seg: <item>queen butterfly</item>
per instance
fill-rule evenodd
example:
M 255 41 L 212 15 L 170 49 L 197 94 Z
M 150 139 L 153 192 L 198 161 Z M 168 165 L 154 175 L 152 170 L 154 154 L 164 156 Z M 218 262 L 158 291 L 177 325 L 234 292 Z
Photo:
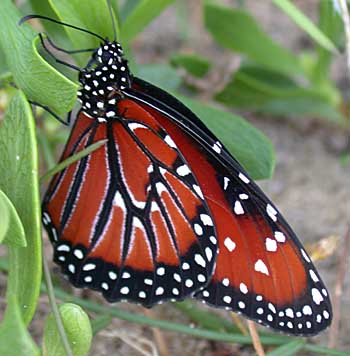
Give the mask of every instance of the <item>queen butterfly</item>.
M 121 45 L 115 40 L 104 39 L 99 48 L 94 51 L 86 67 L 80 70 L 78 96 L 81 106 L 61 159 L 66 159 L 96 142 L 105 139 L 106 143 L 95 151 L 69 166 L 54 176 L 43 200 L 43 222 L 54 248 L 54 260 L 62 269 L 74 286 L 90 288 L 101 292 L 109 302 L 125 300 L 149 307 L 166 300 L 179 301 L 190 295 L 211 305 L 238 312 L 265 325 L 284 332 L 306 336 L 318 333 L 331 323 L 331 303 L 326 289 L 309 256 L 288 224 L 274 205 L 251 179 L 242 167 L 193 112 L 168 93 L 132 75 L 124 58 Z M 36 17 L 46 17 L 31 15 L 25 19 Z

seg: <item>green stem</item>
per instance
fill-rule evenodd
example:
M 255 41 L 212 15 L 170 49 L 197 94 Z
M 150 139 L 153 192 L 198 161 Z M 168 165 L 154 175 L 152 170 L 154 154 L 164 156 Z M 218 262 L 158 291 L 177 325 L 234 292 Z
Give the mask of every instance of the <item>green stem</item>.
M 71 164 L 90 154 L 92 152 L 96 150 L 107 142 L 107 140 L 101 140 L 97 142 L 80 151 L 76 154 L 72 156 L 61 162 L 57 165 L 51 169 L 47 171 L 44 175 L 40 177 L 40 183 L 42 183 L 47 179 L 52 176 L 64 169 Z
M 45 257 L 43 253 L 43 262 L 44 278 L 46 286 L 48 296 L 53 315 L 56 323 L 57 328 L 61 338 L 66 355 L 67 356 L 74 356 L 70 346 L 64 327 L 60 313 L 57 304 L 55 297 L 55 294 L 48 265 Z

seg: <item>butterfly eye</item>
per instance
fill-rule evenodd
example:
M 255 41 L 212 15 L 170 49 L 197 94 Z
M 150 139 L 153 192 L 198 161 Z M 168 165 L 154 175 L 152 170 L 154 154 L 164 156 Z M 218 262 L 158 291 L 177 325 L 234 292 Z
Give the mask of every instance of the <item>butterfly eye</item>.
M 102 63 L 106 64 L 111 60 L 109 59 L 113 59 L 113 54 L 108 51 L 103 51 L 101 58 L 102 62 Z

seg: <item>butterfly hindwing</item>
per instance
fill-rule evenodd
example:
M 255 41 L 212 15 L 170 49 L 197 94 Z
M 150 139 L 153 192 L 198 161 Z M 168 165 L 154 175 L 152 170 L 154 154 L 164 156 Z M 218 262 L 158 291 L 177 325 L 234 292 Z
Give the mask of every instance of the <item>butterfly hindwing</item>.
M 191 126 L 191 135 L 180 126 L 186 127 L 187 123 L 181 121 L 183 109 L 178 109 L 179 117 L 172 116 L 176 110 L 157 112 L 152 105 L 147 104 L 142 90 L 140 104 L 153 114 L 161 124 L 168 131 L 183 154 L 198 181 L 211 212 L 216 227 L 219 250 L 216 267 L 211 280 L 206 288 L 197 292 L 195 296 L 209 304 L 240 312 L 251 318 L 276 329 L 295 334 L 315 334 L 329 325 L 331 320 L 331 306 L 327 291 L 310 259 L 294 233 L 278 210 L 236 161 L 213 135 L 202 134 L 201 127 L 195 124 Z M 197 139 L 206 135 L 206 143 Z M 133 94 L 136 99 L 139 94 L 137 88 Z

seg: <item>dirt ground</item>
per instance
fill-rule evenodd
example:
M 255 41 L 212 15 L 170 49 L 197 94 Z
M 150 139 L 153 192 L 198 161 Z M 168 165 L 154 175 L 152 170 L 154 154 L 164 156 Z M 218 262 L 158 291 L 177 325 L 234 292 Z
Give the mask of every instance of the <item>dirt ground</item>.
M 288 119 L 260 117 L 246 112 L 245 117 L 271 140 L 276 150 L 276 167 L 273 179 L 259 183 L 268 195 L 281 210 L 304 244 L 313 243 L 330 236 L 344 237 L 347 227 L 350 222 L 350 165 L 343 165 L 340 158 L 348 146 L 348 133 L 339 130 L 313 119 L 292 118 Z M 180 46 L 174 8 L 168 10 L 139 37 L 134 46 L 138 61 L 143 62 L 163 61 L 172 52 Z M 127 336 L 139 341 L 143 338 L 155 341 L 155 336 L 150 328 L 115 320 L 106 330 L 95 337 L 90 355 L 142 355 L 128 344 Z M 251 0 L 246 2 L 266 30 L 277 40 L 293 49 L 299 49 L 309 41 L 286 17 L 281 15 L 269 2 L 259 2 Z M 180 355 L 184 356 L 195 355 L 254 355 L 251 349 L 239 349 L 235 346 L 221 343 L 214 343 L 171 332 L 162 332 L 170 355 Z M 338 349 L 350 348 L 350 279 L 347 273 L 341 300 L 341 311 L 342 317 Z M 340 247 L 336 252 L 316 265 L 333 298 L 338 266 Z M 190 28 L 191 34 L 195 41 L 192 48 L 200 48 L 200 52 L 204 53 L 212 59 L 221 52 L 227 57 L 227 52 L 217 48 L 201 30 L 195 22 Z M 46 297 L 42 297 L 39 309 L 30 330 L 38 341 L 42 333 L 42 320 L 49 308 Z M 152 310 L 156 317 L 179 322 L 188 322 L 178 311 L 166 305 L 160 305 Z M 313 0 L 296 1 L 294 2 L 314 18 L 317 1 Z M 345 70 L 344 59 L 340 58 L 334 68 L 335 79 L 339 81 L 343 80 Z M 326 345 L 329 331 L 315 338 L 315 342 Z M 124 304 L 120 308 L 127 310 L 140 311 L 140 307 Z M 196 1 L 192 0 L 190 5 L 196 8 Z M 228 318 L 227 312 L 218 312 Z M 230 4 L 238 2 L 226 0 Z M 48 257 L 52 251 L 48 248 Z M 0 282 L 3 286 L 3 275 Z

